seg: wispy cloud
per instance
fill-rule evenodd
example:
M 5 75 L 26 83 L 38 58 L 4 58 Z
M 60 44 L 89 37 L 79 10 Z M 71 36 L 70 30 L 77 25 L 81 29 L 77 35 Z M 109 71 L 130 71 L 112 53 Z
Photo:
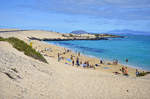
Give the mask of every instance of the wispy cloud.
M 146 20 L 150 19 L 150 0 L 36 0 L 35 4 L 34 5 L 35 8 L 38 9 L 50 12 L 53 12 L 67 14 L 91 16 L 100 17 L 111 19 L 120 19 L 127 20 L 125 19 L 132 20 Z

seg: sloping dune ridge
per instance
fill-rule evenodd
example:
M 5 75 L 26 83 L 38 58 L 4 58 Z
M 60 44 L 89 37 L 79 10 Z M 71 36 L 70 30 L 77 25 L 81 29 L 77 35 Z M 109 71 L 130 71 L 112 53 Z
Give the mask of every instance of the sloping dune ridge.
M 44 63 L 29 57 L 25 55 L 21 52 L 12 47 L 12 45 L 6 42 L 0 41 L 0 99 L 149 99 L 150 95 L 150 76 L 148 75 L 144 77 L 126 77 L 117 75 L 109 74 L 111 73 L 97 71 L 90 69 L 85 69 L 73 67 L 59 62 L 54 58 L 44 56 L 47 60 L 49 64 Z

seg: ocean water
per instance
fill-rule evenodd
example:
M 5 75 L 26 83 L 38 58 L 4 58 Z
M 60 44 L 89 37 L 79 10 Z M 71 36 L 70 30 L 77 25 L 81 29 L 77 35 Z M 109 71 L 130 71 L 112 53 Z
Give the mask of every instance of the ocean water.
M 118 59 L 119 61 L 119 63 L 124 64 L 129 66 L 143 69 L 148 70 L 150 70 L 150 36 L 136 35 L 125 35 L 125 38 L 111 38 L 108 40 L 88 40 L 64 41 L 45 41 L 52 44 L 58 45 L 69 48 L 74 51 L 77 52 L 79 52 L 83 54 L 93 56 L 104 60 L 108 60 L 113 61 L 114 59 Z M 127 64 L 125 61 L 127 59 L 129 60 Z

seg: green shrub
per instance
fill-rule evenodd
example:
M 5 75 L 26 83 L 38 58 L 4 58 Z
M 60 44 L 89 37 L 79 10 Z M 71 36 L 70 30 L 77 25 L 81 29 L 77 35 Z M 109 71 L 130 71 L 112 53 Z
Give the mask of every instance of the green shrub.
M 29 46 L 31 49 L 31 46 L 27 45 L 28 44 L 23 41 L 17 38 L 11 37 L 6 40 L 13 45 L 13 47 L 20 51 L 25 51 Z
M 66 35 L 64 34 L 61 35 L 64 37 L 66 37 Z
M 70 37 L 73 37 L 73 34 L 69 34 Z
M 139 78 L 141 76 L 146 76 L 144 75 L 150 74 L 150 72 L 142 72 L 138 74 Z
M 13 37 L 12 37 L 5 39 L 1 37 L 0 36 L 0 41 L 6 41 L 10 43 L 10 45 L 11 43 L 13 47 L 20 51 L 24 52 L 25 55 L 32 57 L 40 61 L 47 63 L 46 59 L 38 52 L 37 53 L 35 49 L 34 49 L 26 43 L 23 41 L 17 38 Z
M 95 37 L 98 38 L 99 36 L 99 34 L 95 34 Z
M 89 37 L 89 36 L 85 38 L 87 39 L 91 38 Z
M 5 41 L 5 39 L 1 37 L 0 36 L 0 41 Z

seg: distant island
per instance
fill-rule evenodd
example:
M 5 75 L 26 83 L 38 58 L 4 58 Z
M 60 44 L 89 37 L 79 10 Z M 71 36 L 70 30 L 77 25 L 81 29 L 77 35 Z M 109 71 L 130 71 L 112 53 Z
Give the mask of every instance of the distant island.
M 78 34 L 87 34 L 89 33 L 83 30 L 75 30 L 69 33 Z
M 88 32 L 84 30 L 76 30 L 69 33 L 78 34 L 106 34 L 119 35 L 150 35 L 150 32 L 144 31 L 133 30 L 125 29 L 118 30 L 120 29 L 116 30 L 110 30 L 112 31 L 98 33 Z

